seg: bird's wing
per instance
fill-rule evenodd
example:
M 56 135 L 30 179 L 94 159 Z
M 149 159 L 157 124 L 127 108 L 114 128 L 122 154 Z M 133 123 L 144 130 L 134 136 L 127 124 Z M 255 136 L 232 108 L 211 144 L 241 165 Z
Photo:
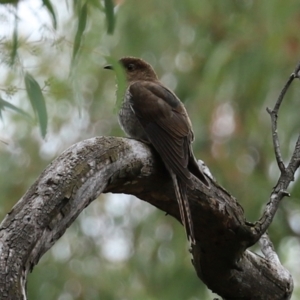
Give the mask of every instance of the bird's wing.
M 189 162 L 190 146 L 193 136 L 190 123 L 185 110 L 179 99 L 169 90 L 157 82 L 138 81 L 130 85 L 129 90 L 131 95 L 130 100 L 131 107 L 144 129 L 149 139 L 162 158 L 166 165 L 178 176 L 189 185 L 191 185 L 190 179 L 191 175 L 187 168 Z

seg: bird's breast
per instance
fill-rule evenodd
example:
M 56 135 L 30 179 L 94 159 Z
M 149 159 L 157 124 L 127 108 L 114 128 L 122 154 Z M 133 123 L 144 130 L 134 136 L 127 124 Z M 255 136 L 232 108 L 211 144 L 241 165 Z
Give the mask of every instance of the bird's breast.
M 147 136 L 144 129 L 140 123 L 133 110 L 130 104 L 131 96 L 130 92 L 127 90 L 125 94 L 123 102 L 120 109 L 118 117 L 119 123 L 121 127 L 126 134 L 128 136 L 135 139 L 141 140 L 148 141 L 148 137 Z

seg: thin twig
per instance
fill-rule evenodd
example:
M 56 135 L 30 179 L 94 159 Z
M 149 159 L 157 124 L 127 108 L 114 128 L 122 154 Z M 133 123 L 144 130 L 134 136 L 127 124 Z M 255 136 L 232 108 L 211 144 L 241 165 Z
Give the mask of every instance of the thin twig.
M 296 143 L 294 153 L 293 153 L 289 164 L 287 169 L 291 171 L 294 174 L 299 167 L 300 165 L 300 135 L 299 135 Z
M 280 145 L 278 136 L 277 127 L 277 120 L 278 116 L 276 112 L 275 111 L 275 107 L 273 111 L 272 111 L 268 108 L 267 107 L 267 112 L 269 113 L 271 117 L 272 129 L 272 137 L 274 150 L 277 163 L 277 164 L 279 168 L 282 173 L 285 172 L 285 166 L 282 157 L 280 149 Z M 278 107 L 278 109 L 280 105 L 279 103 Z
M 286 172 L 286 168 L 283 161 L 280 149 L 280 145 L 278 136 L 277 125 L 278 112 L 279 110 L 284 97 L 291 84 L 295 78 L 299 78 L 300 63 L 298 63 L 298 64 L 294 71 L 290 76 L 288 80 L 282 90 L 277 100 L 273 109 L 267 108 L 267 112 L 269 113 L 271 117 L 272 129 L 272 137 L 275 154 L 276 160 L 279 168 L 282 173 Z
M 274 149 L 275 154 L 278 166 L 281 172 L 281 175 L 275 187 L 265 208 L 262 216 L 258 222 L 256 222 L 253 228 L 253 233 L 254 241 L 256 241 L 266 232 L 274 217 L 279 206 L 280 201 L 286 196 L 290 196 L 286 190 L 289 186 L 290 182 L 294 180 L 294 175 L 296 171 L 300 165 L 300 135 L 296 143 L 295 149 L 291 157 L 288 167 L 285 167 L 282 158 L 277 130 L 277 124 L 278 112 L 284 97 L 293 80 L 300 77 L 300 64 L 299 62 L 294 71 L 290 76 L 288 80 L 282 90 L 277 100 L 273 110 L 266 108 L 271 117 L 272 127 L 272 134 Z

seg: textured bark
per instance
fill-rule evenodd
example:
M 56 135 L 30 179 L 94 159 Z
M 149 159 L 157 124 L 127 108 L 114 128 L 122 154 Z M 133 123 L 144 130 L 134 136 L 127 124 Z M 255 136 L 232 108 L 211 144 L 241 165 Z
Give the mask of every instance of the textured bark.
M 33 185 L 7 215 L 0 226 L 0 299 L 9 299 L 13 300 L 26 299 L 25 286 L 28 274 L 38 262 L 41 257 L 63 234 L 85 207 L 102 193 L 110 192 L 132 194 L 164 211 L 179 220 L 179 212 L 170 177 L 159 158 L 148 146 L 131 139 L 108 137 L 96 137 L 76 144 L 69 148 L 50 164 Z M 194 267 L 199 278 L 211 289 L 225 299 L 261 299 L 266 300 L 289 299 L 293 289 L 293 283 L 289 272 L 282 267 L 270 242 L 264 234 L 276 211 L 276 207 L 272 210 L 274 199 L 278 202 L 285 194 L 280 186 L 286 187 L 291 180 L 290 176 L 281 176 L 281 180 L 273 192 L 262 218 L 255 225 L 246 222 L 242 208 L 234 198 L 212 179 L 210 190 L 195 180 L 196 189 L 188 192 L 197 242 L 191 250 Z M 263 236 L 261 243 L 265 258 L 250 252 L 247 248 L 257 242 Z

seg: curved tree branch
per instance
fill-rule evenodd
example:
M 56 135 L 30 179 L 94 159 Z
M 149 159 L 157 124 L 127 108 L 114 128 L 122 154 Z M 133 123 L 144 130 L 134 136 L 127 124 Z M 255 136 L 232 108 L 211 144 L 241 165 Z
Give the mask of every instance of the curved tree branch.
M 38 262 L 42 255 L 57 241 L 85 207 L 103 192 L 127 193 L 135 195 L 161 209 L 179 220 L 179 213 L 170 178 L 159 158 L 151 150 L 148 146 L 131 139 L 107 137 L 97 137 L 77 143 L 64 152 L 48 166 L 33 185 L 5 218 L 0 227 L 0 299 L 26 299 L 25 286 L 28 274 Z M 199 277 L 215 292 L 227 299 L 286 299 L 292 290 L 292 281 L 289 273 L 279 264 L 273 264 L 271 260 L 259 256 L 245 249 L 254 243 L 252 227 L 245 220 L 242 208 L 235 199 L 215 182 L 211 179 L 211 190 L 196 182 L 196 189 L 189 192 L 197 242 L 191 250 L 193 257 L 193 263 Z M 267 296 L 271 289 L 276 295 L 271 298 Z

